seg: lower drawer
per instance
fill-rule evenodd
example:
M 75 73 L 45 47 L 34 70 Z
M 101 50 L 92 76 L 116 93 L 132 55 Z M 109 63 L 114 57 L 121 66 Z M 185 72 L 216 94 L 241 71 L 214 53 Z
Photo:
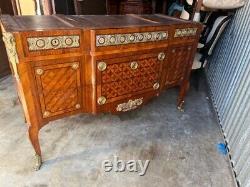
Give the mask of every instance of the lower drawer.
M 97 112 L 110 113 L 117 113 L 130 111 L 135 109 L 139 108 L 145 104 L 151 99 L 154 97 L 159 95 L 159 93 L 155 92 L 149 92 L 147 93 L 141 94 L 133 96 L 119 100 L 114 102 L 101 105 L 97 107 Z

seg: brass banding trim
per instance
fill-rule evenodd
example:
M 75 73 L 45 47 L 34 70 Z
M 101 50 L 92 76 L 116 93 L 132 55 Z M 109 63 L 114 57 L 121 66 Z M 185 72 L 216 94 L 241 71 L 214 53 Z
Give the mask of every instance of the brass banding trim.
M 143 98 L 140 98 L 136 99 L 132 100 L 132 99 L 127 102 L 122 103 L 117 105 L 116 110 L 116 111 L 120 112 L 124 112 L 135 109 L 141 105 L 142 105 L 143 101 Z

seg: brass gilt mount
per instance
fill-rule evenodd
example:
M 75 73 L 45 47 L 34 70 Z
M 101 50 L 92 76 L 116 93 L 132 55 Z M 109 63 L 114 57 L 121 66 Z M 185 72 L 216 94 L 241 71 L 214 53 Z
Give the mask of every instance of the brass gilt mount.
M 29 51 L 46 50 L 54 49 L 69 48 L 75 48 L 80 46 L 80 36 L 78 35 L 69 35 L 65 36 L 60 36 L 42 37 L 33 37 L 27 38 L 28 45 Z
M 96 45 L 97 47 L 102 46 L 108 46 L 119 45 L 132 44 L 136 43 L 149 42 L 165 40 L 168 38 L 168 32 L 166 31 L 157 31 L 153 32 L 145 32 L 135 33 L 117 34 L 98 35 L 96 35 Z
M 3 32 L 3 41 L 4 41 L 7 54 L 8 58 L 13 70 L 13 73 L 16 79 L 19 80 L 19 76 L 17 68 L 17 65 L 19 62 L 18 56 L 16 48 L 16 43 L 15 38 L 13 34 L 9 32 Z
M 35 156 L 35 166 L 34 167 L 35 171 L 38 171 L 40 169 L 42 162 L 41 156 L 37 154 Z
M 16 49 L 16 42 L 14 37 L 12 33 L 7 32 L 3 32 L 3 40 L 5 44 L 6 50 L 8 55 L 9 61 L 13 64 L 20 62 L 18 61 L 18 57 Z
M 118 104 L 116 110 L 120 112 L 121 111 L 126 112 L 124 111 L 128 111 L 134 109 L 135 109 L 143 103 L 143 98 L 139 98 L 134 100 L 129 100 L 129 101 L 124 103 Z

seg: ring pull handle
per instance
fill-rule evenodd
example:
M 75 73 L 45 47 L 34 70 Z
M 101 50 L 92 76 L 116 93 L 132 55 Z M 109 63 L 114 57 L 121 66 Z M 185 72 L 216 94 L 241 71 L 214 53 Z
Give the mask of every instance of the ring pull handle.
M 138 68 L 139 64 L 136 62 L 134 61 L 130 63 L 131 70 L 132 69 L 134 70 Z
M 36 74 L 38 75 L 42 75 L 44 72 L 44 70 L 40 68 L 36 69 Z
M 99 98 L 98 96 L 97 102 L 100 106 L 101 105 L 105 104 L 107 99 L 105 98 L 107 97 L 101 96 Z
M 155 90 L 159 89 L 160 85 L 157 81 L 153 86 L 154 91 Z
M 158 55 L 158 60 L 163 61 L 164 60 L 166 56 L 164 52 L 160 52 Z
M 99 71 L 103 71 L 107 68 L 107 64 L 104 62 L 99 62 L 97 66 L 97 67 Z
M 79 68 L 79 64 L 77 63 L 73 63 L 71 67 L 73 67 L 71 68 L 75 70 Z

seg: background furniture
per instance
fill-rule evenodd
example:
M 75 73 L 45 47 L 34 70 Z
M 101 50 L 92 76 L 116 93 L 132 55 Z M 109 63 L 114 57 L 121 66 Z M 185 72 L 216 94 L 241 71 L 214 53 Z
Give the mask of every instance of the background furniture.
M 9 74 L 10 74 L 11 70 L 10 69 L 7 55 L 2 38 L 2 30 L 0 27 L 0 78 L 1 78 Z M 10 1 L 0 1 L 0 14 L 7 14 L 14 15 L 14 11 L 12 7 L 12 2 Z
M 214 48 L 221 35 L 231 19 L 232 19 L 232 15 L 226 16 L 220 16 L 217 12 L 210 15 L 206 23 L 207 25 L 205 29 L 203 31 L 201 39 L 200 37 L 200 42 L 198 46 L 198 52 L 196 53 L 192 67 L 192 69 L 196 71 L 196 84 L 197 90 L 199 87 L 199 79 L 200 79 L 203 68 L 206 66 L 208 57 L 213 54 L 212 53 Z
M 106 3 L 107 0 L 71 0 L 74 1 L 74 7 L 76 16 L 77 15 L 94 15 L 92 14 L 99 15 L 103 15 L 107 14 Z

